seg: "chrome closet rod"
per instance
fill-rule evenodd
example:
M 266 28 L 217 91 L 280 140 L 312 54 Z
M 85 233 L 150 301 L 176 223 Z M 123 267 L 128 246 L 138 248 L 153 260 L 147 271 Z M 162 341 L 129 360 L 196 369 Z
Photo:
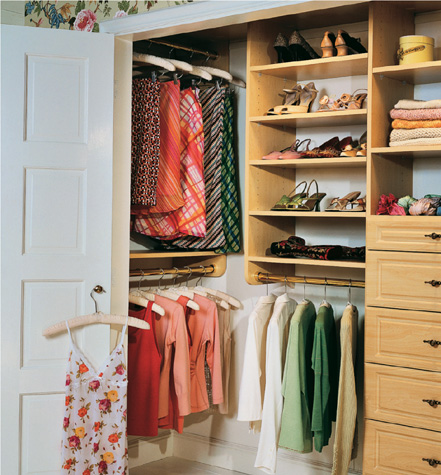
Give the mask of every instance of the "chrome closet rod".
M 293 276 L 295 277 L 280 275 L 271 274 L 269 273 L 259 272 L 255 274 L 255 279 L 260 282 L 273 283 L 277 282 L 286 283 L 298 283 L 312 285 L 323 285 L 343 287 L 350 287 L 365 288 L 365 283 L 364 281 L 340 279 L 328 278 L 307 277 Z
M 181 268 L 176 267 L 167 269 L 166 268 L 142 269 L 137 268 L 130 271 L 129 276 L 132 277 L 138 276 L 171 275 L 184 275 L 189 274 L 194 275 L 199 274 L 208 275 L 216 271 L 216 266 L 212 264 L 211 265 L 194 267 L 188 266 Z

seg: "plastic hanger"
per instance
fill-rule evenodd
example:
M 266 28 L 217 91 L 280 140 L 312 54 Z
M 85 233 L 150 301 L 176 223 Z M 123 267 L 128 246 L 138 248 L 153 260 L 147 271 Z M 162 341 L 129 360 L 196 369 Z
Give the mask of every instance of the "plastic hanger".
M 233 76 L 228 72 L 220 69 L 207 66 L 199 66 L 199 69 L 205 71 L 211 75 L 217 77 L 227 80 L 229 82 L 233 81 Z
M 306 276 L 304 276 L 304 292 L 303 299 L 301 303 L 303 304 L 307 304 L 311 302 L 310 301 L 309 299 L 306 299 Z
M 320 307 L 327 306 L 325 307 L 330 308 L 330 304 L 327 301 L 326 295 L 327 293 L 327 278 L 325 278 L 324 291 L 324 300 L 321 302 Z
M 153 291 L 156 293 L 161 296 L 168 298 L 171 300 L 176 301 L 179 299 L 179 294 L 170 290 L 160 288 L 160 284 L 165 274 L 163 270 L 161 268 L 162 274 L 158 282 L 158 287 Z M 200 310 L 200 306 L 197 303 L 190 299 L 187 303 L 187 307 L 191 308 L 194 310 Z
M 67 321 L 69 328 L 74 328 L 91 324 L 101 323 L 125 325 L 126 323 L 130 326 L 142 329 L 150 329 L 150 325 L 146 322 L 133 317 L 129 317 L 121 315 L 105 314 L 99 311 L 97 303 L 93 295 L 93 292 L 101 293 L 106 291 L 101 286 L 97 286 L 91 291 L 90 295 L 95 304 L 95 313 L 91 314 L 74 317 L 68 320 Z M 50 336 L 67 331 L 66 323 L 65 319 L 43 330 L 42 335 L 47 337 Z
M 231 305 L 229 303 L 223 296 L 231 297 L 223 292 L 218 291 L 214 289 L 204 287 L 200 285 L 202 283 L 202 279 L 206 274 L 206 270 L 205 266 L 199 266 L 202 267 L 204 272 L 203 276 L 200 276 L 195 286 L 192 290 L 201 292 L 205 292 L 205 296 L 213 296 L 219 300 L 219 305 L 226 310 L 230 308 Z M 240 303 L 239 301 L 239 305 L 241 305 Z
M 189 63 L 180 60 L 170 59 L 170 58 L 166 60 L 168 61 L 174 65 L 176 69 L 177 69 L 184 72 L 192 72 L 194 68 L 194 66 Z
M 128 300 L 129 302 L 146 308 L 148 304 L 148 300 L 153 302 L 152 309 L 154 312 L 162 316 L 166 315 L 165 314 L 165 310 L 161 306 L 154 302 L 155 296 L 154 294 L 145 292 L 146 293 L 142 292 L 140 287 L 141 283 L 144 278 L 144 272 L 140 269 L 142 274 L 141 278 L 138 283 L 138 289 L 133 290 L 129 292 Z
M 207 81 L 211 81 L 213 79 L 211 74 L 210 74 L 206 71 L 198 67 L 194 66 L 191 72 L 191 73 L 193 76 L 197 76 Z
M 347 306 L 351 306 L 352 308 L 356 307 L 352 304 L 351 294 L 352 286 L 352 281 L 353 280 L 349 279 L 348 294 L 348 301 Z
M 176 71 L 175 65 L 170 61 L 164 58 L 156 56 L 134 52 L 133 55 L 133 61 L 140 62 L 153 65 L 158 66 L 163 69 L 170 71 Z

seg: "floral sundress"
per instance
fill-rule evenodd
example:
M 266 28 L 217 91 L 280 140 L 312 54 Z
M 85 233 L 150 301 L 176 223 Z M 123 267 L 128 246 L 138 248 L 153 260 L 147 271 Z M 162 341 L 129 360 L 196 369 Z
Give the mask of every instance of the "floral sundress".
M 70 342 L 70 350 L 66 376 L 65 414 L 63 424 L 62 451 L 62 461 L 61 474 L 70 474 L 91 475 L 100 474 L 107 475 L 116 474 L 126 475 L 128 471 L 127 429 L 127 374 L 124 350 L 122 345 L 127 327 L 127 322 L 122 333 L 120 342 L 106 359 L 97 372 L 73 341 L 69 327 L 66 321 Z

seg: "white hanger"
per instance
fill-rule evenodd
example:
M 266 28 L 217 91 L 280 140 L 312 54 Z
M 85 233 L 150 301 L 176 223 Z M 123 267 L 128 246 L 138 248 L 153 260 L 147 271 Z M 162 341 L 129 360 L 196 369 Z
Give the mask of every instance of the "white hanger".
M 308 299 L 306 299 L 306 278 L 304 275 L 304 294 L 303 299 L 301 303 L 302 304 L 309 304 L 310 302 L 310 300 Z
M 129 303 L 132 303 L 146 308 L 148 304 L 148 300 L 153 302 L 152 309 L 154 312 L 162 316 L 166 315 L 165 314 L 165 310 L 161 306 L 154 302 L 154 294 L 150 294 L 142 292 L 140 288 L 141 283 L 144 277 L 144 271 L 140 270 L 142 274 L 141 278 L 138 283 L 138 289 L 132 290 L 129 293 L 128 299 Z
M 195 287 L 191 288 L 190 289 L 196 292 L 205 297 L 207 297 L 207 294 L 215 297 L 220 300 L 219 304 L 222 308 L 226 309 L 230 308 L 229 302 L 224 299 L 223 295 L 230 297 L 222 292 L 210 288 L 204 287 L 200 285 L 203 276 L 200 276 L 197 282 Z M 204 271 L 204 276 L 206 275 L 206 271 L 205 266 L 200 265 Z M 204 295 L 200 294 L 203 293 Z
M 246 83 L 242 80 L 237 78 L 233 78 L 230 82 L 230 84 L 235 85 L 242 88 L 246 88 Z
M 176 301 L 179 299 L 179 294 L 170 290 L 162 289 L 160 287 L 160 283 L 162 279 L 164 276 L 164 272 L 161 268 L 162 274 L 158 283 L 158 288 L 154 289 L 154 293 L 156 293 L 161 296 L 168 298 L 171 300 Z M 200 306 L 197 303 L 190 299 L 189 301 L 188 299 L 186 306 L 195 310 L 200 310 Z
M 97 286 L 91 291 L 90 295 L 95 304 L 95 313 L 91 314 L 74 317 L 68 320 L 67 321 L 69 328 L 74 328 L 91 324 L 101 323 L 125 325 L 126 323 L 131 326 L 143 329 L 150 329 L 150 325 L 146 322 L 133 317 L 129 317 L 120 315 L 106 314 L 98 311 L 97 302 L 93 296 L 93 292 L 101 293 L 106 291 L 101 286 Z M 43 330 L 42 335 L 45 336 L 51 336 L 62 332 L 67 331 L 66 323 L 65 319 Z
M 328 303 L 326 298 L 327 288 L 327 279 L 325 276 L 324 293 L 324 300 L 321 302 L 320 307 L 327 306 L 325 307 L 330 308 L 330 306 L 329 301 Z
M 192 72 L 191 73 L 192 75 L 200 77 L 205 80 L 210 81 L 213 79 L 211 74 L 210 74 L 204 70 L 199 67 L 193 66 Z
M 180 60 L 170 59 L 170 58 L 166 60 L 168 61 L 175 66 L 176 69 L 186 72 L 192 72 L 194 68 L 191 64 Z
M 224 70 L 216 68 L 205 66 L 198 66 L 201 70 L 205 71 L 213 76 L 221 78 L 226 80 L 229 82 L 233 80 L 233 76 L 228 72 Z
M 158 66 L 169 71 L 176 71 L 175 65 L 170 61 L 161 57 L 155 56 L 149 54 L 145 54 L 134 52 L 133 55 L 133 61 L 141 62 L 153 65 Z

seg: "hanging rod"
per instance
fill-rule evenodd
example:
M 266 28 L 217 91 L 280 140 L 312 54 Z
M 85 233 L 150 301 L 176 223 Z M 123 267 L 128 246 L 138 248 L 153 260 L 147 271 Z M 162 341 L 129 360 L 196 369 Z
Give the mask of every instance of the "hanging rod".
M 149 39 L 148 41 L 152 43 L 161 45 L 173 48 L 191 52 L 195 54 L 200 54 L 214 60 L 218 59 L 219 55 L 217 53 L 213 53 L 206 51 L 200 50 L 193 48 L 185 46 L 174 44 L 166 41 Z
M 269 274 L 261 272 L 257 272 L 254 277 L 257 281 L 271 283 L 269 282 L 296 283 L 301 283 L 311 285 L 323 285 L 343 287 L 350 287 L 365 288 L 365 282 L 363 281 L 339 279 L 310 277 L 302 277 L 296 276 L 292 277 L 281 275 Z
M 174 275 L 178 274 L 183 275 L 189 274 L 194 275 L 199 274 L 208 275 L 214 273 L 216 270 L 216 266 L 212 264 L 205 266 L 192 267 L 178 268 L 177 267 L 166 269 L 159 268 L 151 269 L 134 269 L 130 271 L 129 275 L 130 277 L 141 276 L 152 276 L 156 275 L 160 276 L 165 275 Z

